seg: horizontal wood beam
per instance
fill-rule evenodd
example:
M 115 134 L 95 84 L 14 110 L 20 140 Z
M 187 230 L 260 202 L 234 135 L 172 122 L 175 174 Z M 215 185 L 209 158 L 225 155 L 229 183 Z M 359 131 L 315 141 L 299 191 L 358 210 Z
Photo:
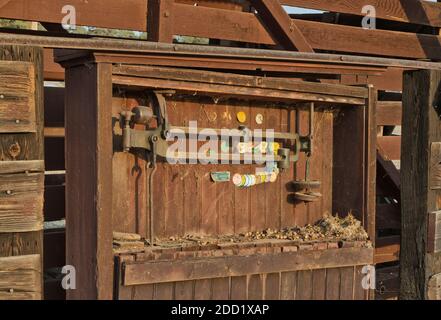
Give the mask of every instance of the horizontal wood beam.
M 321 94 L 332 95 L 344 97 L 368 98 L 368 91 L 366 88 L 345 86 L 343 85 L 318 83 L 296 80 L 288 78 L 259 77 L 227 73 L 169 68 L 142 66 L 118 65 L 113 67 L 113 74 L 129 76 L 153 78 L 205 83 L 230 85 L 235 86 L 242 86 L 250 88 L 257 88 L 272 89 Z
M 42 275 L 40 254 L 36 254 L 34 255 L 28 255 L 5 257 L 0 258 L 0 300 L 40 300 L 42 296 L 42 283 L 41 279 Z
M 279 0 L 280 4 L 291 6 L 327 11 L 363 16 L 362 7 L 369 5 L 375 7 L 377 18 L 395 21 L 432 26 L 437 27 L 441 27 L 441 4 L 427 1 L 411 0 L 335 0 L 331 1 L 327 0 Z
M 375 256 L 375 264 L 398 261 L 400 254 L 400 236 L 391 236 L 387 237 L 380 237 L 376 239 Z
M 402 103 L 399 101 L 379 101 L 377 104 L 377 125 L 382 126 L 389 125 L 387 126 L 395 125 L 400 126 L 402 119 Z
M 377 147 L 382 150 L 382 153 L 386 160 L 400 160 L 401 158 L 401 136 L 380 136 L 382 137 L 377 137 Z
M 267 254 L 248 256 L 231 256 L 197 259 L 190 259 L 167 261 L 145 262 L 126 262 L 124 267 L 122 276 L 123 284 L 127 286 L 134 285 L 169 282 L 216 278 L 278 272 L 321 269 L 373 264 L 373 249 L 369 248 L 344 248 L 316 251 L 308 251 L 292 252 L 277 254 Z
M 0 1 L 0 17 L 3 18 L 55 23 L 59 24 L 67 14 L 62 14 L 62 9 L 68 4 L 76 9 L 76 21 L 77 25 L 90 26 L 128 30 L 133 30 L 146 31 L 147 0 L 96 0 L 92 1 L 76 0 L 70 0 L 68 3 L 63 0 L 47 0 L 43 1 L 23 0 L 15 0 L 13 1 Z
M 251 0 L 250 3 L 257 11 L 264 24 L 270 32 L 273 38 L 284 48 L 288 50 L 295 50 L 305 52 L 313 52 L 312 48 L 303 35 L 295 23 L 290 17 L 278 1 L 279 0 Z
M 362 98 L 342 97 L 323 94 L 307 93 L 283 90 L 259 88 L 251 88 L 227 85 L 185 81 L 164 79 L 144 78 L 129 76 L 114 75 L 112 78 L 113 83 L 118 85 L 171 89 L 182 91 L 205 93 L 211 95 L 219 95 L 229 97 L 238 96 L 247 99 L 252 99 L 259 98 L 268 101 L 281 101 L 290 102 L 312 101 L 324 104 L 326 103 L 354 105 L 363 105 L 366 100 Z
M 293 19 L 293 21 L 310 45 L 315 50 L 329 50 L 333 51 L 419 59 L 441 59 L 440 42 L 440 37 L 435 35 L 419 34 L 382 30 L 365 30 L 360 27 L 353 27 Z M 256 15 L 252 13 L 175 3 L 174 7 L 176 13 L 173 20 L 173 34 L 273 45 L 277 43 L 272 36 L 261 23 Z M 91 4 L 76 0 L 72 5 L 77 5 L 78 24 L 100 27 L 146 31 L 146 1 L 132 0 L 128 3 L 114 0 L 96 1 Z M 52 0 L 47 2 L 48 13 L 42 9 L 38 2 L 18 0 L 13 2 L 8 2 L 0 12 L 0 17 L 51 22 L 59 23 L 62 18 L 61 10 L 63 6 L 60 0 Z

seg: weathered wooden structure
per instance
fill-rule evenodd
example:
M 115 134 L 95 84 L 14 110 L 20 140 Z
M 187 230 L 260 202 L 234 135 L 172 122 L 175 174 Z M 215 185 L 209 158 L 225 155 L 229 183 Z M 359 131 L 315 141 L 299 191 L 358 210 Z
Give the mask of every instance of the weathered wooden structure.
M 375 248 L 375 264 L 398 262 L 400 252 L 401 206 L 400 173 L 392 162 L 401 158 L 401 137 L 388 132 L 390 127 L 400 125 L 402 113 L 401 98 L 403 70 L 440 69 L 439 30 L 441 5 L 427 1 L 391 0 L 339 2 L 325 1 L 203 1 L 172 0 L 162 1 L 131 0 L 123 2 L 111 0 L 88 2 L 72 0 L 70 4 L 77 9 L 77 25 L 144 31 L 148 31 L 148 42 L 80 37 L 65 32 L 61 27 L 63 1 L 51 0 L 29 2 L 18 0 L 0 6 L 0 17 L 41 22 L 48 32 L 3 30 L 0 34 L 0 42 L 9 45 L 31 45 L 44 48 L 44 76 L 46 80 L 65 80 L 64 70 L 54 62 L 53 48 L 74 49 L 62 58 L 73 67 L 77 59 L 84 64 L 84 50 L 91 52 L 97 76 L 105 76 L 117 69 L 111 82 L 107 77 L 107 87 L 133 86 L 133 81 L 122 70 L 110 66 L 120 64 L 129 66 L 146 65 L 133 76 L 143 87 L 173 85 L 173 89 L 199 90 L 210 86 L 210 95 L 219 94 L 218 90 L 232 89 L 224 83 L 216 83 L 216 91 L 212 84 L 202 83 L 197 70 L 216 72 L 205 76 L 219 80 L 218 72 L 240 74 L 256 79 L 274 78 L 303 80 L 331 84 L 373 86 L 378 93 L 374 118 L 367 125 L 355 111 L 348 116 L 345 130 L 361 130 L 362 126 L 378 129 L 378 137 L 370 139 L 377 150 L 376 204 L 368 196 L 373 191 L 351 192 L 342 210 L 338 210 L 332 199 L 345 196 L 344 189 L 339 195 L 334 184 L 332 197 L 325 198 L 313 209 L 302 209 L 282 201 L 287 192 L 280 181 L 276 211 L 281 212 L 274 219 L 255 213 L 256 200 L 268 207 L 274 195 L 257 196 L 255 201 L 249 190 L 243 193 L 248 205 L 240 204 L 237 210 L 248 212 L 241 221 L 223 214 L 222 205 L 216 205 L 216 215 L 206 219 L 209 229 L 196 229 L 205 233 L 249 230 L 256 220 L 256 227 L 271 227 L 312 222 L 328 210 L 341 212 L 347 209 L 359 210 L 358 217 L 363 218 Z M 64 88 L 45 87 L 45 96 L 45 222 L 64 218 L 65 199 L 64 156 Z M 147 189 L 143 183 L 137 191 L 131 189 L 135 183 L 131 178 L 121 185 L 121 175 L 114 184 L 112 208 L 107 201 L 103 211 L 119 206 L 129 211 L 138 211 L 141 216 L 132 213 L 131 218 L 114 216 L 112 224 L 121 226 L 121 230 L 107 226 L 108 230 L 133 232 L 147 236 L 145 199 L 121 198 L 120 188 L 142 193 Z M 275 113 L 268 111 L 266 102 L 231 105 L 225 102 L 215 106 L 203 97 L 204 110 L 209 114 L 220 108 L 233 111 L 243 108 L 253 117 L 256 112 L 263 113 L 270 125 L 282 130 L 293 128 L 287 126 L 288 112 L 286 108 L 275 108 Z M 65 229 L 45 230 L 44 270 L 63 266 L 65 262 Z M 164 215 L 158 227 L 164 237 L 173 233 L 185 233 L 188 229 L 179 225 L 186 220 L 186 209 L 175 225 L 168 226 L 170 212 L 178 207 L 173 201 L 170 207 L 162 208 Z M 104 96 L 111 105 L 123 101 L 128 108 L 138 104 L 138 96 L 123 97 L 106 93 L 102 96 L 92 90 L 87 101 L 99 107 Z M 230 46 L 227 50 L 209 46 L 185 46 L 170 44 L 176 34 L 207 38 L 208 44 Z M 149 290 L 156 285 L 145 282 L 135 289 L 122 287 L 115 291 L 115 297 L 152 297 Z M 378 19 L 376 31 L 361 29 L 364 5 L 374 5 Z M 259 278 L 247 283 L 260 288 L 284 275 L 262 269 Z M 321 14 L 287 15 L 279 4 L 329 11 Z M 334 150 L 331 158 L 325 149 L 318 152 L 320 165 L 313 174 L 320 177 L 339 152 Z M 99 291 L 109 287 L 109 276 L 107 272 L 88 292 L 89 297 L 109 297 L 110 290 L 103 295 Z M 192 111 L 188 114 L 172 115 L 177 122 L 190 116 L 195 117 L 199 102 L 167 99 Z M 195 70 L 184 77 L 197 77 L 190 85 L 163 68 L 185 68 Z M 437 217 L 434 213 L 428 216 L 429 226 L 428 233 L 433 249 L 437 249 L 436 234 Z M 158 171 L 165 177 L 180 177 L 181 168 L 160 167 Z M 128 167 L 129 155 L 113 155 L 112 166 Z M 58 281 L 47 283 L 48 297 L 63 294 Z M 179 178 L 160 187 L 186 191 L 187 185 Z M 117 266 L 130 265 L 150 258 L 130 256 L 121 258 Z M 92 237 L 90 251 L 98 247 L 108 253 L 109 244 Z M 139 72 L 151 73 L 149 65 L 164 76 L 152 79 Z M 357 172 L 354 167 L 353 184 L 367 183 L 355 180 L 370 174 Z M 96 221 L 88 228 L 111 223 L 97 215 Z M 212 210 L 207 203 L 201 200 L 197 212 Z M 329 133 L 337 121 L 328 119 L 324 127 Z M 99 151 L 96 155 L 100 165 L 109 160 Z M 200 185 L 189 187 L 200 188 L 208 183 L 207 176 L 201 175 Z M 318 114 L 326 119 L 333 113 L 320 108 Z M 194 279 L 186 283 L 176 282 L 175 286 L 200 283 L 200 279 Z M 359 157 L 367 148 L 355 143 Z M 213 282 L 224 286 L 229 275 Z M 336 130 L 333 141 L 346 138 Z M 302 158 L 293 174 L 303 171 Z M 228 191 L 217 187 L 207 197 L 218 191 L 224 192 L 223 200 Z M 233 279 L 243 281 L 246 270 Z M 267 49 L 297 50 L 301 52 L 273 51 Z M 110 152 L 104 140 L 99 146 Z M 88 142 L 97 144 L 104 137 L 96 136 L 97 140 Z M 228 125 L 217 118 L 213 124 Z M 98 114 L 88 121 L 101 121 Z M 98 192 L 98 186 L 90 185 L 91 191 Z M 91 85 L 100 79 L 87 78 Z M 223 228 L 222 219 L 226 219 L 228 228 Z M 301 124 L 300 131 L 307 130 L 307 125 Z M 322 146 L 330 144 L 323 137 Z M 141 182 L 146 178 L 139 170 Z M 181 200 L 185 209 L 186 195 Z M 318 277 L 322 277 L 323 270 L 318 270 Z M 299 113 L 306 124 L 304 112 Z M 72 224 L 72 234 L 78 232 Z M 310 93 L 320 90 L 317 85 Z M 332 177 L 338 177 L 339 173 L 334 171 Z M 279 287 L 280 295 L 286 289 Z M 289 119 L 296 120 L 292 112 Z M 207 116 L 207 126 L 212 124 Z M 295 270 L 289 270 L 293 278 Z M 290 98 L 282 103 L 290 103 Z
M 42 299 L 43 214 L 44 170 L 43 137 L 43 50 L 38 48 L 26 48 L 18 46 L 0 46 L 0 53 L 0 272 L 0 299 Z

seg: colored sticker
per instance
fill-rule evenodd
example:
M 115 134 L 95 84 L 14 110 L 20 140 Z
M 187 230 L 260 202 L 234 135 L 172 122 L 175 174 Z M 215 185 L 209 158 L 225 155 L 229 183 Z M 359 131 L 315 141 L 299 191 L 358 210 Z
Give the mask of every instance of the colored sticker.
M 237 120 L 241 123 L 245 123 L 247 118 L 246 114 L 244 113 L 246 112 L 241 111 L 237 113 Z
M 236 174 L 234 175 L 232 180 L 235 186 L 239 187 L 241 185 L 242 179 L 241 175 L 240 174 Z
M 263 124 L 264 119 L 263 115 L 259 113 L 260 114 L 257 114 L 255 119 L 256 123 L 260 125 Z
M 214 182 L 226 182 L 230 181 L 230 172 L 226 171 L 224 172 L 211 172 L 211 177 Z

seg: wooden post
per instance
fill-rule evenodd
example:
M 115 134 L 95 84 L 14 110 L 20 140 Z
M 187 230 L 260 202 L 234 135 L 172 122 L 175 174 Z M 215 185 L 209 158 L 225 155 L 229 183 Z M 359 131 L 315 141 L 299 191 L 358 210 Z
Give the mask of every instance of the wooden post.
M 147 30 L 148 35 L 147 36 L 149 41 L 169 43 L 173 42 L 173 26 L 174 0 L 149 0 L 148 3 Z
M 112 299 L 113 287 L 112 221 L 112 85 L 111 78 L 112 68 L 111 64 L 89 64 L 67 68 L 66 73 L 66 177 L 66 222 L 67 264 L 76 267 L 76 290 L 68 290 L 67 295 L 68 299 Z
M 402 209 L 400 262 L 401 266 L 400 276 L 401 280 L 400 299 L 428 299 L 429 283 L 434 283 L 433 279 L 438 279 L 441 272 L 441 254 L 433 249 L 435 246 L 429 243 L 430 238 L 428 232 L 430 219 L 441 207 L 440 167 L 441 161 L 441 124 L 440 120 L 441 102 L 440 98 L 441 88 L 441 71 L 426 70 L 410 71 L 404 73 L 403 104 L 401 179 L 401 193 Z M 431 294 L 432 297 L 437 295 Z
M 42 291 L 43 223 L 44 144 L 43 135 L 43 54 L 42 49 L 28 46 L 6 46 L 0 46 L 0 182 L 0 279 L 0 299 L 42 299 Z M 15 274 L 5 277 L 5 269 Z M 27 277 L 25 270 L 33 270 L 31 276 Z

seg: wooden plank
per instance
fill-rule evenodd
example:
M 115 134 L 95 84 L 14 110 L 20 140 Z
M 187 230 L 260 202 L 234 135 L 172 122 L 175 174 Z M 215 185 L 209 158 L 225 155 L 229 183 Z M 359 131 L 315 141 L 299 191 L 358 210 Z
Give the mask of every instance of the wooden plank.
M 211 287 L 212 283 L 210 279 L 204 279 L 200 280 L 196 280 L 195 282 L 194 297 L 195 300 L 209 300 L 211 297 Z
M 248 294 L 247 285 L 247 278 L 246 276 L 242 276 L 240 277 L 231 277 L 231 283 L 230 288 L 231 286 L 230 293 L 230 300 L 247 300 L 247 292 Z
M 416 71 L 414 72 L 406 72 L 404 76 L 403 101 L 403 120 L 402 143 L 401 175 L 402 227 L 401 233 L 400 270 L 400 299 L 425 299 L 427 292 L 427 279 L 434 274 L 440 273 L 439 265 L 436 261 L 437 256 L 426 253 L 426 245 L 428 238 L 427 229 L 429 213 L 438 210 L 441 190 L 430 188 L 430 179 L 435 173 L 431 165 L 432 151 L 432 143 L 437 143 L 441 141 L 441 128 L 439 124 L 439 111 L 435 108 L 438 104 L 438 96 L 441 83 L 441 73 L 436 71 Z
M 377 200 L 376 195 L 377 165 L 376 156 L 377 158 L 376 145 L 377 131 L 376 116 L 377 100 L 378 94 L 376 89 L 372 85 L 368 85 L 369 95 L 364 123 L 365 129 L 364 145 L 366 149 L 364 163 L 365 170 L 364 175 L 364 206 L 363 225 L 368 234 L 373 246 L 375 246 L 376 230 L 376 204 Z
M 382 150 L 382 154 L 384 155 L 386 159 L 393 160 L 400 160 L 401 158 L 401 136 L 379 136 L 381 137 L 377 137 L 377 147 Z
M 340 300 L 353 300 L 354 272 L 354 267 L 347 267 L 343 268 L 340 268 Z
M 428 235 L 427 248 L 428 252 L 433 253 L 437 253 L 441 251 L 441 211 L 437 211 L 429 213 L 428 222 Z
M 182 281 L 180 282 L 176 282 L 175 285 L 175 297 L 173 297 L 177 300 L 192 300 L 193 298 L 194 281 Z
M 41 276 L 41 256 L 37 254 L 35 255 L 26 255 L 14 257 L 8 257 L 0 258 L 0 300 L 20 300 L 25 299 L 40 300 L 42 296 Z
M 112 112 L 111 108 L 112 100 L 111 66 L 103 64 L 88 66 L 81 66 L 66 70 L 66 152 L 71 156 L 67 158 L 66 190 L 66 223 L 67 263 L 76 267 L 78 284 L 83 282 L 82 286 L 68 292 L 68 299 L 111 299 L 113 290 L 112 221 L 112 190 L 108 188 L 112 183 Z M 78 95 L 80 89 L 82 94 Z M 85 112 L 88 116 L 84 117 Z
M 125 30 L 131 30 L 146 31 L 146 19 L 147 5 L 146 1 L 136 0 L 128 0 L 123 3 L 116 0 L 101 0 L 90 2 L 85 2 L 81 0 L 73 0 L 68 3 L 76 9 L 77 17 L 76 21 L 77 25 L 114 28 Z M 44 3 L 44 4 L 26 0 L 18 0 L 16 1 L 9 1 L 1 3 L 1 12 L 0 16 L 3 18 L 48 22 L 59 24 L 67 14 L 63 14 L 61 9 L 67 4 L 60 0 L 50 0 Z M 130 17 L 130 19 L 126 18 L 121 18 L 122 13 L 126 17 Z
M 297 283 L 296 300 L 311 300 L 313 296 L 313 281 L 312 270 L 302 270 L 297 272 Z
M 7 61 L 0 61 L 0 133 L 36 132 L 35 88 L 35 72 L 34 65 L 29 62 Z
M 35 252 L 43 252 L 43 231 L 35 231 L 33 232 L 9 233 L 0 233 L 0 257 L 14 256 L 35 254 Z
M 259 88 L 285 90 L 308 93 L 316 93 L 349 97 L 364 98 L 368 98 L 368 89 L 361 87 L 357 87 L 335 84 L 327 84 L 296 80 L 290 78 L 250 76 L 223 72 L 205 71 L 149 66 L 118 65 L 113 67 L 113 74 L 120 75 L 173 80 L 219 84 L 249 87 L 250 88 Z
M 44 161 L 42 160 L 30 160 L 26 161 L 0 161 L 0 174 L 12 174 L 29 172 L 43 172 L 45 168 L 44 167 Z
M 114 75 L 112 78 L 114 84 L 130 86 L 161 88 L 173 89 L 191 92 L 205 92 L 216 95 L 239 96 L 243 98 L 258 98 L 269 101 L 316 101 L 324 104 L 326 103 L 339 104 L 362 105 L 365 99 L 348 97 L 342 97 L 322 94 L 306 93 L 300 93 L 292 91 L 287 91 L 268 89 L 257 89 L 242 87 L 237 87 L 229 85 L 209 84 L 184 81 L 178 81 L 162 79 L 152 79 L 135 77 Z
M 174 7 L 174 0 L 148 0 L 147 27 L 148 41 L 171 43 L 173 40 L 173 26 L 172 21 L 173 21 L 175 12 Z
M 318 270 L 313 270 L 312 277 L 313 277 L 312 282 L 312 299 L 315 300 L 325 300 L 326 296 L 326 269 L 316 269 Z
M 364 16 L 363 7 L 368 5 L 373 6 L 376 10 L 376 17 L 382 19 L 430 26 L 441 27 L 441 7 L 439 4 L 426 1 L 392 0 L 354 0 L 350 1 L 342 0 L 333 1 L 321 0 L 312 0 L 308 1 L 300 0 L 279 0 L 280 4 L 292 6 L 320 10 Z
M 373 255 L 373 250 L 368 248 L 349 248 L 342 249 L 274 254 L 247 256 L 233 256 L 195 259 L 189 259 L 181 261 L 176 261 L 172 264 L 166 261 L 160 261 L 140 263 L 126 263 L 124 273 L 124 285 L 128 286 L 132 285 L 190 280 L 254 274 L 279 272 L 311 269 L 309 270 L 343 266 L 362 265 L 372 263 Z
M 330 24 L 313 21 L 292 19 L 306 39 L 314 50 L 329 50 L 343 52 L 362 53 L 376 55 L 415 58 L 425 58 L 436 59 L 439 55 L 437 46 L 438 40 L 437 36 L 419 34 L 419 35 L 402 32 L 379 30 L 369 30 L 369 34 L 362 28 Z M 181 14 L 175 16 L 175 34 L 257 43 L 268 44 L 275 44 L 270 34 L 252 13 L 248 13 L 229 11 L 228 16 L 222 15 L 215 9 L 176 4 L 176 11 Z M 210 21 L 215 22 L 208 25 L 203 21 Z M 247 29 L 243 29 L 242 25 L 248 25 Z M 207 28 L 200 28 L 203 24 Z
M 281 288 L 280 299 L 283 300 L 295 300 L 296 296 L 297 278 L 297 272 L 284 272 L 282 273 L 281 274 Z
M 280 273 L 271 273 L 266 275 L 265 288 L 265 300 L 280 300 L 280 284 L 281 278 Z
M 381 237 L 377 238 L 377 241 L 375 249 L 375 264 L 398 261 L 400 256 L 400 236 L 389 236 L 387 237 Z
M 230 280 L 229 276 L 224 278 L 218 278 L 212 279 L 212 294 L 211 299 L 216 300 L 228 300 L 230 295 Z
M 299 29 L 289 16 L 285 10 L 277 0 L 253 0 L 249 2 L 257 11 L 264 24 L 278 44 L 282 45 L 287 50 L 294 50 L 306 52 L 313 52 L 313 50 Z
M 401 125 L 402 117 L 402 103 L 399 101 L 379 101 L 377 105 L 377 126 L 392 125 L 397 125 L 397 126 Z
M 31 173 L 29 174 L 9 174 L 0 176 L 0 232 L 8 233 L 9 232 L 17 232 L 38 231 L 43 229 L 43 203 L 44 173 Z
M 339 300 L 340 298 L 340 273 L 339 269 L 335 268 L 331 268 L 326 270 L 326 300 Z
M 264 274 L 255 274 L 249 276 L 248 285 L 248 300 L 263 300 L 264 298 Z

